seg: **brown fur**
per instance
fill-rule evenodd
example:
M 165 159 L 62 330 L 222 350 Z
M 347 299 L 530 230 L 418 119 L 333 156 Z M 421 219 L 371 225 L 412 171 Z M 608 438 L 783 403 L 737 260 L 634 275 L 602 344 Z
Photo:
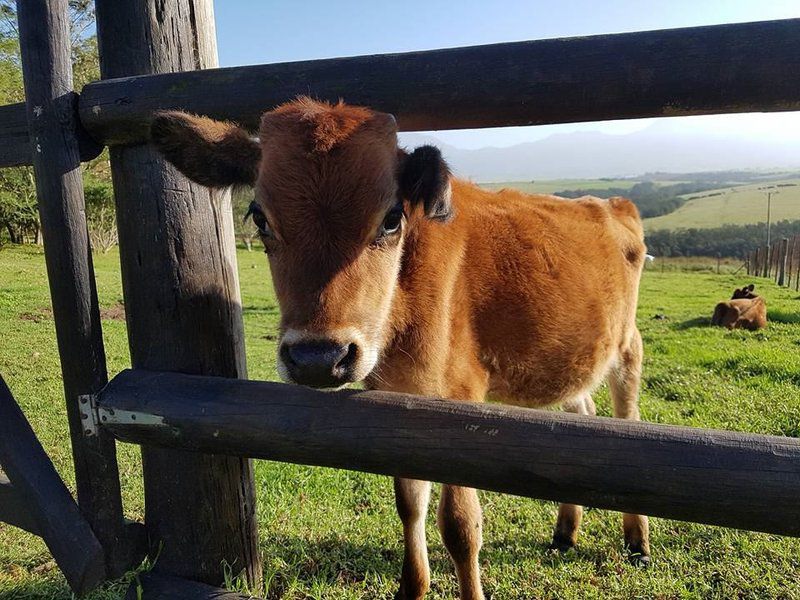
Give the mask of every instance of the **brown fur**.
M 504 402 L 537 408 L 565 403 L 576 412 L 593 413 L 590 392 L 608 376 L 617 417 L 637 419 L 642 347 L 635 320 L 639 280 L 645 253 L 641 223 L 635 205 L 621 198 L 605 201 L 587 197 L 574 201 L 507 190 L 495 193 L 450 176 L 437 151 L 426 146 L 410 155 L 397 148 L 396 127 L 391 116 L 341 104 L 331 105 L 300 99 L 263 116 L 256 189 L 257 203 L 269 221 L 274 235 L 264 240 L 282 313 L 281 338 L 323 338 L 345 343 L 357 339 L 359 351 L 357 376 L 373 388 L 483 402 L 488 394 Z M 445 485 L 438 522 L 459 577 L 462 598 L 482 599 L 478 568 L 481 514 L 475 490 Z M 399 513 L 404 525 L 406 548 L 399 598 L 422 598 L 430 582 L 423 528 L 430 488 L 428 483 L 397 479 L 395 486 Z M 636 552 L 648 554 L 646 517 L 625 515 L 625 542 Z M 391 240 L 375 239 L 381 222 L 398 197 L 403 201 L 405 216 L 401 234 Z M 564 506 L 555 535 L 575 543 L 581 507 Z M 195 150 L 176 151 L 169 157 L 191 178 L 207 169 Z M 162 126 L 155 141 L 162 148 L 176 148 L 186 142 L 186 134 Z M 220 152 L 231 152 L 214 140 L 200 144 L 205 150 L 217 143 Z
M 754 293 L 754 284 L 742 288 L 734 290 L 731 300 L 718 303 L 715 308 L 711 321 L 712 325 L 722 326 L 731 329 L 745 329 L 753 331 L 767 327 L 766 300 Z

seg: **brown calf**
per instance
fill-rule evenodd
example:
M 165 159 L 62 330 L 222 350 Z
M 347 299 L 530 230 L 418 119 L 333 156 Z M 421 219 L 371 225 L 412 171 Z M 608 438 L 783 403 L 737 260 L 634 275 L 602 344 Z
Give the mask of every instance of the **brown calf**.
M 717 304 L 711 321 L 712 325 L 722 326 L 732 329 L 740 328 L 754 331 L 766 327 L 767 323 L 766 304 L 763 298 L 754 293 L 754 283 L 734 291 L 731 300 L 723 302 Z
M 302 98 L 264 114 L 257 142 L 235 126 L 177 112 L 162 113 L 153 121 L 152 141 L 188 177 L 209 186 L 254 185 L 256 197 L 250 210 L 264 242 L 281 311 L 279 370 L 284 380 L 319 387 L 336 387 L 363 379 L 371 388 L 474 401 L 491 398 L 534 408 L 561 404 L 572 413 L 595 414 L 591 391 L 608 377 L 616 417 L 637 419 L 642 347 L 635 321 L 639 280 L 645 253 L 641 223 L 635 206 L 625 199 L 572 201 L 508 190 L 493 193 L 451 176 L 437 148 L 426 145 L 409 153 L 397 147 L 396 124 L 392 116 L 342 104 L 331 105 Z M 444 484 L 437 522 L 457 570 L 461 599 L 483 599 L 477 556 L 482 543 L 482 512 L 474 489 Z M 398 598 L 423 598 L 430 583 L 424 525 L 430 493 L 429 482 L 395 479 L 396 500 L 405 536 L 405 555 Z M 626 545 L 643 564 L 649 559 L 647 518 L 626 513 L 623 520 Z M 583 509 L 561 504 L 552 546 L 563 550 L 575 544 Z

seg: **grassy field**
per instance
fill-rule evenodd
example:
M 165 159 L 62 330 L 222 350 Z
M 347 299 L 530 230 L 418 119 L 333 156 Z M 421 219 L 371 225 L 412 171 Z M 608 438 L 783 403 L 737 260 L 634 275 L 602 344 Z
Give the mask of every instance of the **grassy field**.
M 787 219 L 791 220 L 800 219 L 800 179 L 774 181 L 767 184 L 753 184 L 686 195 L 691 199 L 673 213 L 643 220 L 646 230 L 688 228 L 693 227 L 700 228 L 717 227 L 727 224 L 739 225 L 766 222 L 767 202 L 766 190 L 760 189 L 768 185 L 773 193 L 771 204 L 771 218 L 773 222 Z
M 768 187 L 773 193 L 771 205 L 771 218 L 773 222 L 788 219 L 800 219 L 800 179 L 784 179 L 717 189 L 684 195 L 688 201 L 677 210 L 669 214 L 644 220 L 645 230 L 689 228 L 708 228 L 728 224 L 738 225 L 765 222 L 767 205 L 766 192 L 763 188 Z M 549 181 L 485 183 L 481 187 L 496 190 L 507 188 L 517 189 L 524 192 L 549 194 L 565 190 L 584 189 L 600 190 L 614 188 L 630 188 L 641 180 L 627 179 L 571 180 L 567 179 Z M 670 181 L 663 184 L 673 184 L 678 182 Z
M 481 492 L 486 519 L 482 564 L 486 593 L 495 600 L 572 599 L 800 599 L 800 540 L 657 519 L 652 520 L 653 565 L 646 572 L 629 566 L 624 558 L 619 515 L 605 511 L 588 510 L 578 549 L 563 556 L 546 551 L 556 513 L 556 504 Z M 649 269 L 643 277 L 639 317 L 646 350 L 641 414 L 648 421 L 794 436 L 800 436 L 800 301 L 795 292 L 778 288 L 765 280 L 754 280 L 767 299 L 771 324 L 764 333 L 730 332 L 707 326 L 715 301 L 728 297 L 733 287 L 749 281 L 743 276 L 712 273 L 714 266 L 692 261 L 690 271 Z M 271 599 L 392 599 L 402 559 L 401 533 L 387 477 L 258 461 L 256 475 L 261 543 L 265 567 L 265 587 L 254 592 Z M 37 248 L 13 247 L 0 250 L 0 368 L 62 475 L 72 485 L 69 447 L 43 257 Z M 0 599 L 69 599 L 71 594 L 39 539 L 0 524 Z M 278 313 L 263 254 L 240 252 L 239 257 L 250 377 L 274 379 L 275 327 Z M 99 294 L 105 317 L 103 324 L 110 369 L 113 374 L 128 365 L 124 320 L 120 320 L 121 290 L 116 253 L 96 257 Z M 138 452 L 132 446 L 119 446 L 126 511 L 131 517 L 142 518 L 143 508 Z M 455 578 L 431 517 L 429 535 L 433 576 L 431 599 L 455 598 Z M 113 600 L 123 596 L 124 581 L 92 595 L 89 600 Z M 600 413 L 611 412 L 605 389 L 595 395 Z
M 628 189 L 640 181 L 636 179 L 613 179 L 606 178 L 597 180 L 585 179 L 572 179 L 548 180 L 525 182 L 511 182 L 481 183 L 480 185 L 488 189 L 497 190 L 505 188 L 513 188 L 528 193 L 550 194 L 564 190 L 587 189 L 598 189 L 623 188 Z

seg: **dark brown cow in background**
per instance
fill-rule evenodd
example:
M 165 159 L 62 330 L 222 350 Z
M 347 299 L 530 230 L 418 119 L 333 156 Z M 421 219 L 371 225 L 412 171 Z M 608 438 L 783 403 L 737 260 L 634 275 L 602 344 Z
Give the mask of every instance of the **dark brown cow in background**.
M 737 329 L 758 330 L 766 327 L 767 323 L 765 299 L 754 293 L 754 284 L 733 290 L 732 300 L 718 303 L 712 317 L 711 325 L 723 326 L 729 329 Z

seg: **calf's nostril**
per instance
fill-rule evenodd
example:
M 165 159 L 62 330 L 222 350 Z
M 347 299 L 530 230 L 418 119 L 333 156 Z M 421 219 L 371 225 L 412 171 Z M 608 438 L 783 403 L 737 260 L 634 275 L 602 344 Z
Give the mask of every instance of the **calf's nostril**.
M 279 351 L 282 361 L 288 366 L 293 366 L 297 364 L 292 355 L 291 348 L 292 347 L 285 344 L 282 344 Z
M 335 369 L 341 371 L 346 371 L 352 369 L 356 361 L 358 353 L 358 347 L 355 343 L 351 343 L 343 347 L 343 353 L 335 365 Z

